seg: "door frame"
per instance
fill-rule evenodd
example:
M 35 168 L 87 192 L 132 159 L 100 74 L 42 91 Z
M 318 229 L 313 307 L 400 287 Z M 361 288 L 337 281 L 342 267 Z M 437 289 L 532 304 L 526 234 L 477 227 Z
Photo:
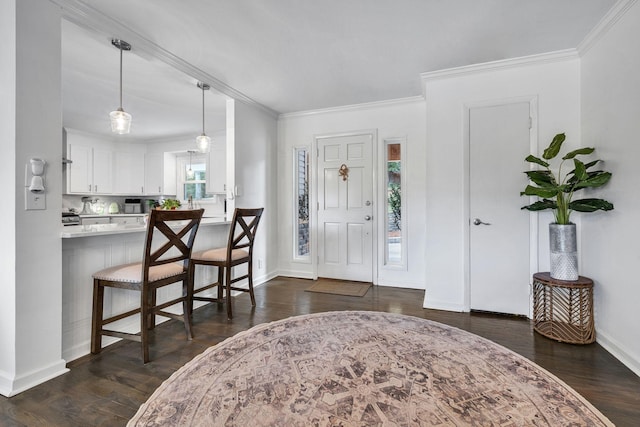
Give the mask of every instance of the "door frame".
M 528 103 L 531 121 L 530 130 L 529 153 L 537 153 L 538 149 L 538 95 L 496 99 L 484 101 L 465 103 L 463 107 L 463 147 L 464 175 L 463 180 L 464 190 L 463 205 L 464 219 L 464 292 L 463 307 L 468 313 L 471 309 L 470 295 L 471 291 L 470 252 L 471 225 L 470 200 L 470 169 L 471 165 L 470 152 L 470 111 L 476 108 L 491 107 L 517 103 Z M 538 215 L 534 212 L 529 212 L 529 240 L 530 246 L 529 255 L 529 277 L 538 271 Z M 528 201 L 523 198 L 523 205 L 534 202 L 535 196 L 530 196 Z M 529 318 L 532 318 L 532 300 L 530 297 Z M 527 168 L 523 158 L 523 171 Z M 531 283 L 529 283 L 530 295 L 532 294 Z
M 353 131 L 334 133 L 326 133 L 314 135 L 311 150 L 313 158 L 311 162 L 311 175 L 313 179 L 313 183 L 310 187 L 310 219 L 312 248 L 311 252 L 312 274 L 314 280 L 318 280 L 319 241 L 318 236 L 318 171 L 319 149 L 319 140 L 323 139 L 364 135 L 368 136 L 371 140 L 372 160 L 371 168 L 372 172 L 372 202 L 376 208 L 378 201 L 378 166 L 377 162 L 378 156 L 378 141 L 376 128 L 367 130 Z M 372 217 L 372 283 L 377 286 L 378 280 L 378 224 L 376 212 L 378 211 L 374 208 Z

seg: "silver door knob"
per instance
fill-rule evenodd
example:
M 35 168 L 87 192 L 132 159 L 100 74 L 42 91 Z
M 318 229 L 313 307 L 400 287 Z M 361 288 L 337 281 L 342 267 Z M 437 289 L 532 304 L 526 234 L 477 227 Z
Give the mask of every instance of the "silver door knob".
M 473 224 L 477 226 L 480 225 L 490 225 L 492 224 L 484 222 L 478 218 L 475 218 L 473 222 Z
M 367 215 L 363 218 L 367 221 L 369 221 L 373 218 L 369 215 Z

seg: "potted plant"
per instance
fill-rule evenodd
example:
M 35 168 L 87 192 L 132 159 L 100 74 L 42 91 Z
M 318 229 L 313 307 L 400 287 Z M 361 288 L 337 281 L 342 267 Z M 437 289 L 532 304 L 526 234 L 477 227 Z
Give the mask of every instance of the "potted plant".
M 162 203 L 161 208 L 167 210 L 174 210 L 180 207 L 182 203 L 178 200 L 174 199 L 165 199 Z
M 522 207 L 530 211 L 553 210 L 556 223 L 550 223 L 551 277 L 562 280 L 578 280 L 578 274 L 576 234 L 575 225 L 570 222 L 570 216 L 573 211 L 583 212 L 608 211 L 614 208 L 613 204 L 603 199 L 593 198 L 573 199 L 574 193 L 585 188 L 593 188 L 602 186 L 610 180 L 612 173 L 600 170 L 589 170 L 601 161 L 596 160 L 585 163 L 579 160 L 577 156 L 588 155 L 594 152 L 594 148 L 579 148 L 564 155 L 555 174 L 549 162 L 557 156 L 565 139 L 565 133 L 560 133 L 555 136 L 548 147 L 544 150 L 542 159 L 529 154 L 525 161 L 541 166 L 545 169 L 530 170 L 525 172 L 533 185 L 528 185 L 520 195 L 537 196 L 543 199 Z M 563 166 L 566 160 L 573 160 L 573 169 L 563 174 Z

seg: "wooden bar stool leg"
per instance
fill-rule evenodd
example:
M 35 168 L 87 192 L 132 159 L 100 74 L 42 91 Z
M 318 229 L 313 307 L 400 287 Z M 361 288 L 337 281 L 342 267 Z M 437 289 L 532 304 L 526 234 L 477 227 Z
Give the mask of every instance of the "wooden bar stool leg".
M 195 265 L 192 261 L 189 266 L 189 277 L 187 287 L 187 293 L 186 297 L 187 305 L 187 311 L 184 311 L 184 315 L 189 317 L 190 322 L 192 317 L 193 311 L 193 300 L 194 292 L 195 270 Z
M 142 355 L 143 363 L 148 363 L 150 359 L 149 354 L 149 346 L 148 341 L 150 325 L 149 324 L 151 318 L 150 313 L 150 303 L 151 297 L 146 291 L 146 287 L 143 287 L 141 294 L 141 301 L 140 326 L 141 330 L 140 334 L 142 351 Z
M 256 306 L 256 304 L 253 286 L 253 279 L 252 281 L 253 275 L 253 263 L 251 259 L 249 263 L 248 261 L 248 284 L 249 290 L 252 306 Z
M 222 302 L 224 297 L 223 293 L 224 281 L 224 268 L 222 267 L 217 267 L 218 269 L 218 284 L 217 288 L 218 296 L 218 303 Z
M 148 313 L 149 318 L 148 321 L 147 326 L 148 324 L 148 329 L 151 330 L 155 328 L 156 320 L 155 312 L 153 310 L 149 310 Z M 156 299 L 157 295 L 156 294 L 157 290 L 155 289 L 149 292 L 149 297 L 148 308 L 152 308 L 156 306 Z
M 91 335 L 91 353 L 96 354 L 101 352 L 102 329 L 103 307 L 104 287 L 100 286 L 98 279 L 94 279 L 93 298 L 92 332 Z
M 230 266 L 229 266 L 225 268 L 226 272 L 226 296 L 227 308 L 228 320 L 232 319 L 233 315 L 232 314 L 232 309 L 231 286 L 231 276 L 232 270 Z
M 189 310 L 189 289 L 191 280 L 188 276 L 187 280 L 183 280 L 182 294 L 183 298 L 182 304 L 183 308 L 183 314 L 182 318 L 185 326 L 185 332 L 186 330 L 188 340 L 192 340 L 193 336 L 191 321 L 191 314 Z

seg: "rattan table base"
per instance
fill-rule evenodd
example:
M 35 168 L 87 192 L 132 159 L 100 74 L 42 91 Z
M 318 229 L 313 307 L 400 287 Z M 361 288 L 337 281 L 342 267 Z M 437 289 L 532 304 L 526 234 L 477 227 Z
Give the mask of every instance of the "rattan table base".
M 552 278 L 548 272 L 533 274 L 534 322 L 534 330 L 547 337 L 558 341 L 576 344 L 588 344 L 595 341 L 595 332 L 593 312 L 593 281 L 586 277 L 581 276 L 575 281 L 565 281 Z

